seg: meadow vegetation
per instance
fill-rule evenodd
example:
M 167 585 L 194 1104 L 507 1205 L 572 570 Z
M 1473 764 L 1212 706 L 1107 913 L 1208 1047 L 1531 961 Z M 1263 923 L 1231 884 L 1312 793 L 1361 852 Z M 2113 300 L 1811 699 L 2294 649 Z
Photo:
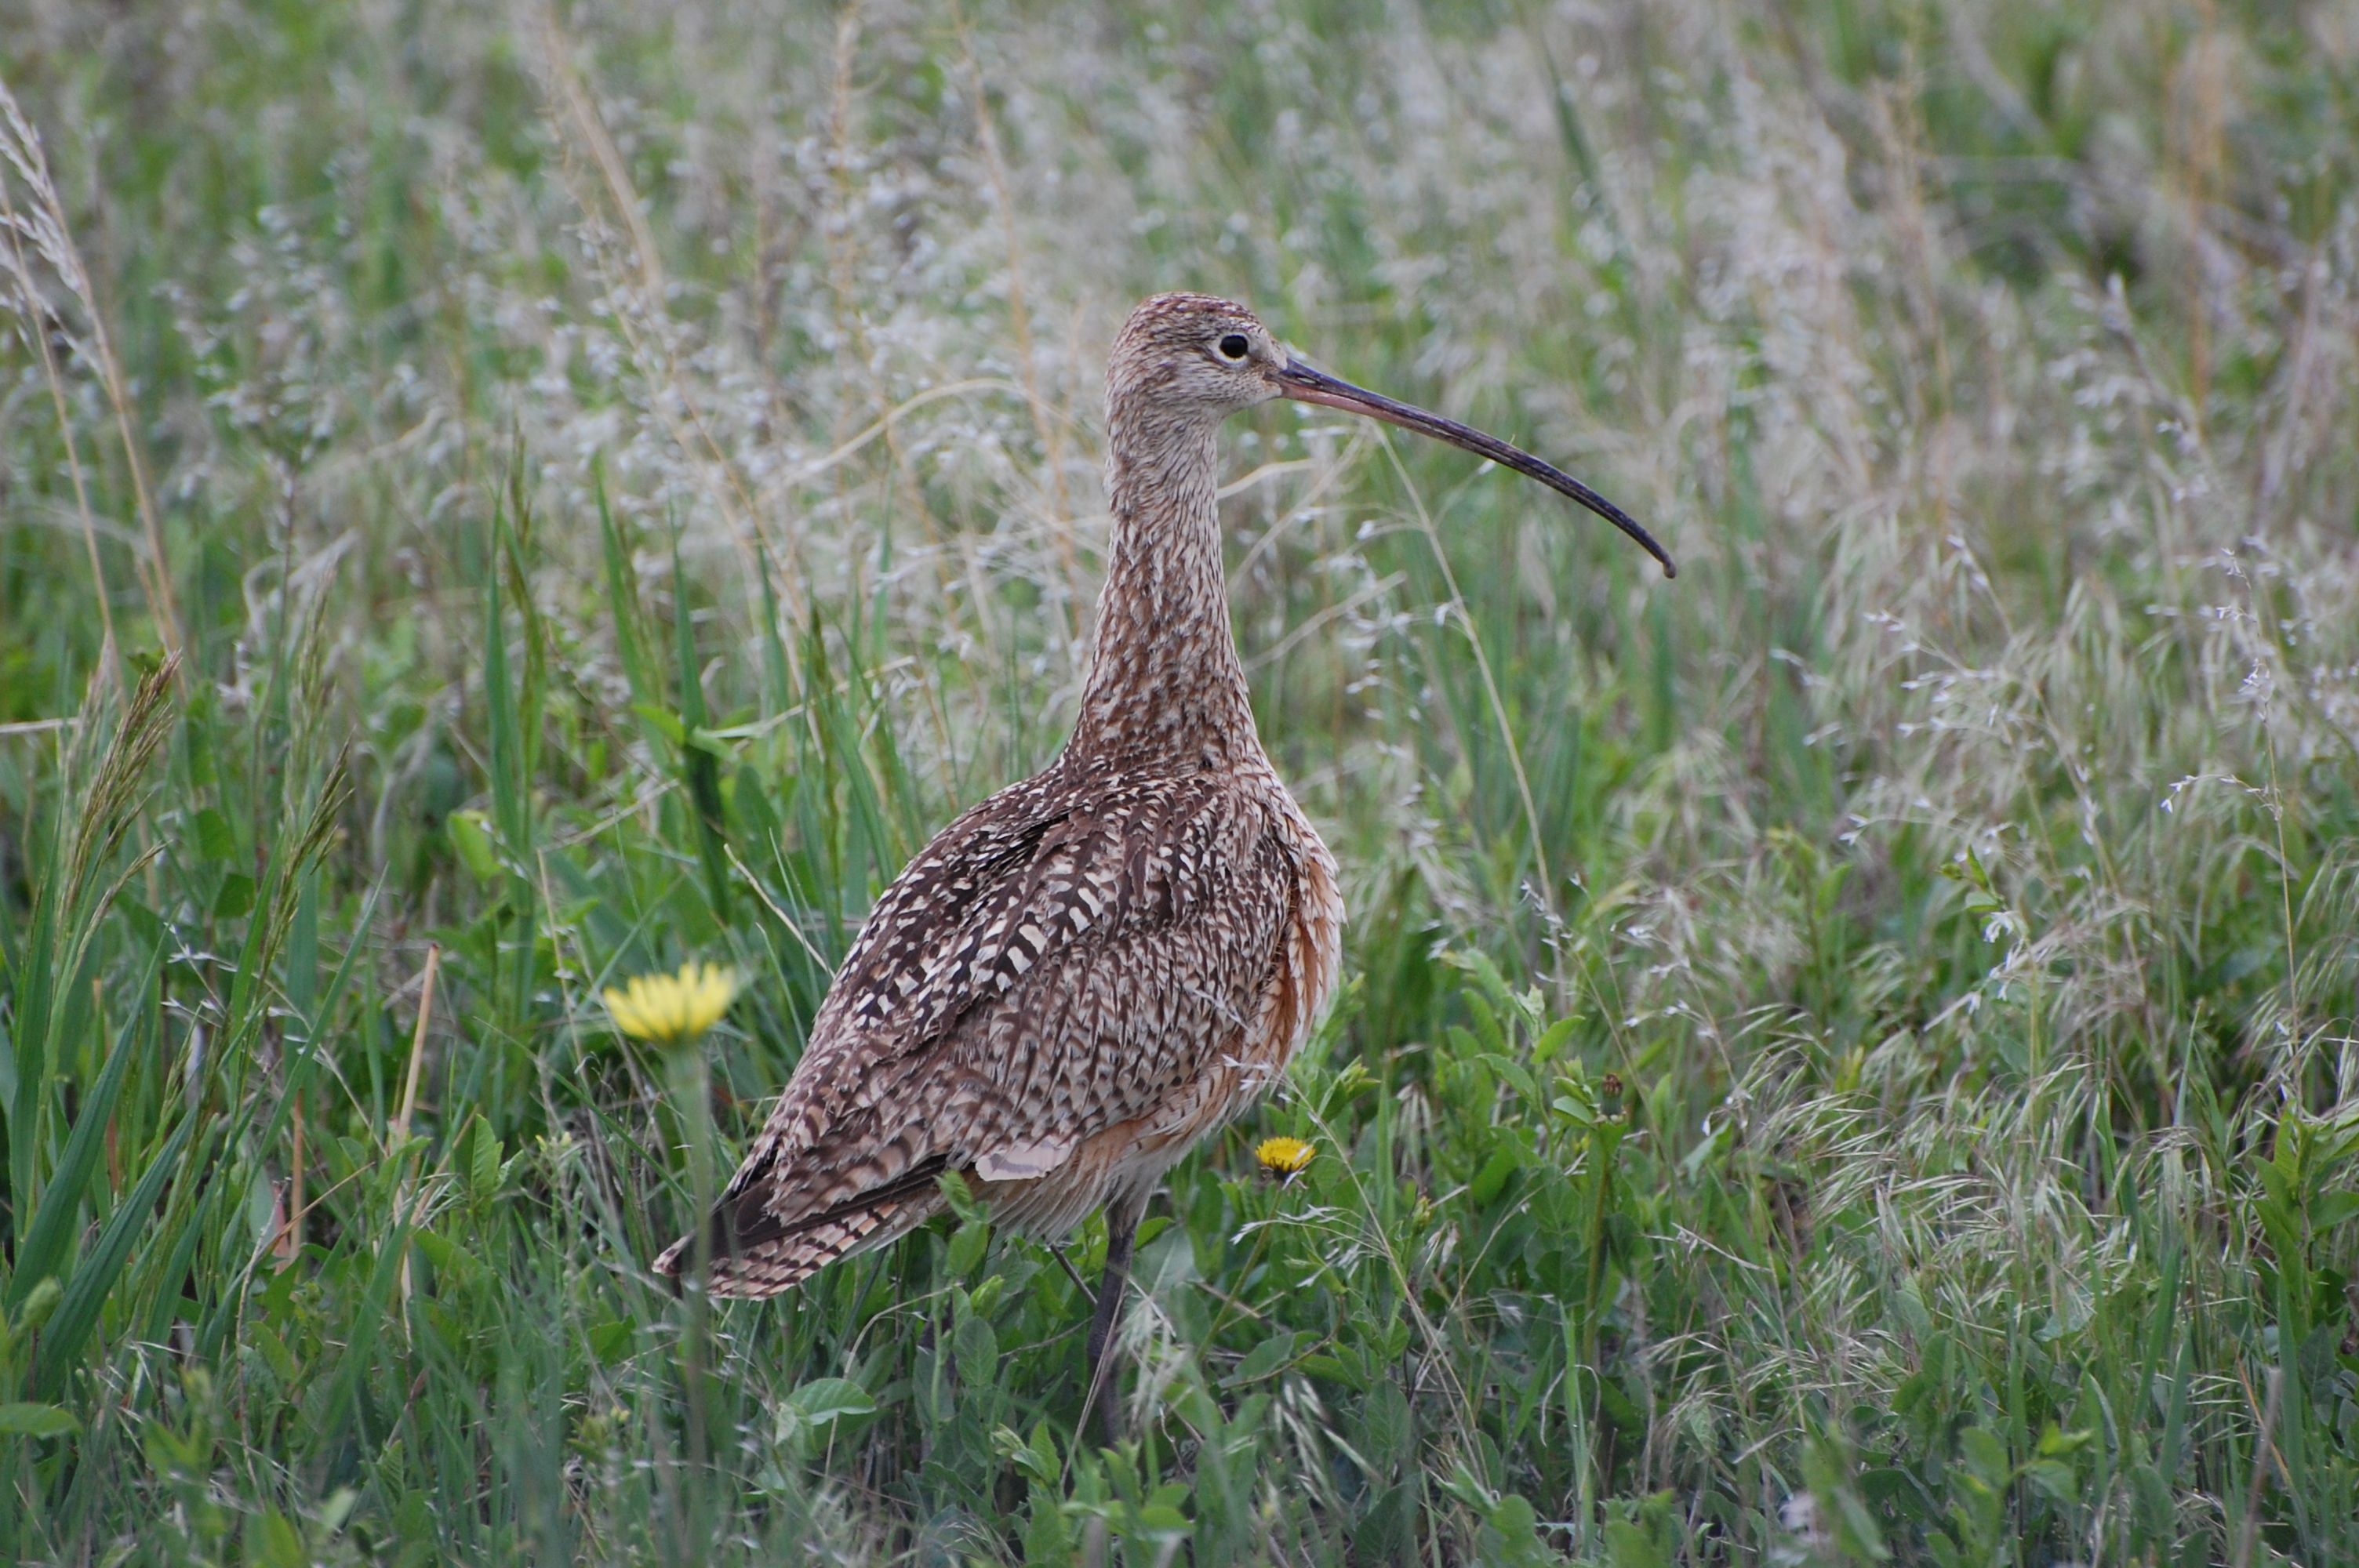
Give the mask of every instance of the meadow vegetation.
M 768 1563 L 2312 1564 L 2359 1562 L 2359 16 L 2332 0 L 859 0 L 841 9 L 720 0 L 221 0 L 192 5 L 0 5 L 0 1555 L 78 1563 Z M 1062 1262 L 957 1197 L 957 1216 L 771 1304 L 682 1301 L 647 1269 L 787 1076 L 834 962 L 883 882 L 955 811 L 1049 759 L 1071 719 L 1107 532 L 1097 471 L 1103 350 L 1136 297 L 1180 286 L 1242 297 L 1316 362 L 1520 440 L 1615 497 L 1678 556 L 1675 582 L 1593 519 L 1459 454 L 1287 405 L 1235 420 L 1225 442 L 1235 621 L 1269 750 L 1341 856 L 1351 914 L 1343 996 L 1276 1098 L 1176 1170 L 1146 1225 L 1122 1447 L 1075 1440 L 1087 1303 Z M 735 966 L 748 989 L 695 1054 L 621 1039 L 599 990 L 691 958 Z M 1251 1158 L 1273 1133 L 1316 1150 L 1289 1182 Z

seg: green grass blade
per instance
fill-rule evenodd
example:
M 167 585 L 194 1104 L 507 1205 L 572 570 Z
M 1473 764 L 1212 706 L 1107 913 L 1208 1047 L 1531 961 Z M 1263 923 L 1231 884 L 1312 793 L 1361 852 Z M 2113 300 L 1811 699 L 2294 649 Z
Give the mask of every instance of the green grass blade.
M 195 1118 L 183 1117 L 128 1198 L 118 1208 L 66 1286 L 59 1305 L 44 1331 L 35 1384 L 37 1398 L 53 1400 L 63 1388 L 137 1237 L 147 1223 L 168 1181 L 173 1178 L 195 1125 Z
M 141 1002 L 122 1023 L 98 1078 L 78 1107 L 75 1121 L 57 1164 L 42 1186 L 38 1205 L 15 1260 L 5 1299 L 12 1311 L 34 1285 L 56 1271 L 77 1230 L 86 1186 L 99 1167 L 104 1136 L 130 1063 L 151 1047 L 159 1025 L 159 1007 L 147 1004 L 161 957 L 160 951 L 151 951 L 137 984 L 131 991 Z
M 528 678 L 521 711 L 508 654 L 499 558 L 508 551 L 508 530 L 504 513 L 495 516 L 493 558 L 484 589 L 484 675 L 494 817 L 499 828 L 509 871 L 505 888 L 515 926 L 501 935 L 498 994 L 503 1017 L 513 1033 L 523 1033 L 530 1009 L 538 905 L 535 887 L 523 870 L 532 860 L 533 814 L 530 795 L 528 722 L 532 719 L 533 696 Z M 532 633 L 527 615 L 527 644 Z
M 657 702 L 656 686 L 649 673 L 642 621 L 642 611 L 629 557 L 608 500 L 603 455 L 592 460 L 591 473 L 594 502 L 600 523 L 600 536 L 607 589 L 607 609 L 616 644 L 616 651 L 636 704 Z
M 180 1286 L 190 1277 L 201 1246 L 208 1235 L 204 1222 L 212 1211 L 210 1200 L 218 1186 L 209 1174 L 215 1162 L 201 1155 L 195 1168 L 205 1175 L 176 1185 L 164 1217 L 171 1239 L 159 1268 L 153 1267 L 144 1282 L 150 1304 L 144 1337 L 152 1344 L 166 1339 L 184 1298 Z M 207 1139 L 208 1152 L 216 1144 L 221 1125 L 216 1118 Z
M 765 704 L 770 713 L 783 713 L 793 702 L 793 687 L 785 645 L 778 630 L 780 611 L 771 577 L 767 551 L 757 548 L 755 553 L 761 595 L 762 621 L 760 631 Z
M 699 851 L 706 879 L 708 897 L 716 918 L 726 920 L 730 906 L 723 843 L 725 830 L 717 758 L 699 739 L 709 723 L 699 664 L 688 587 L 675 537 L 673 551 L 674 609 L 677 640 L 679 710 L 685 737 L 681 747 L 682 776 L 690 798 Z
M 341 1440 L 393 1297 L 410 1243 L 419 1199 L 413 1195 L 405 1210 L 396 1199 L 393 1222 L 379 1247 L 364 1295 L 354 1304 L 353 1327 L 332 1376 L 320 1424 L 321 1451 L 332 1450 Z

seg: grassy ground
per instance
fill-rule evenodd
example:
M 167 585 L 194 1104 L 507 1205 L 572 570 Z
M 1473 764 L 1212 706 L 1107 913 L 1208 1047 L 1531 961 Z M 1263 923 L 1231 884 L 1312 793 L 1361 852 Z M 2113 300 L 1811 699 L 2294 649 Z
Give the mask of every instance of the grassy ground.
M 2359 27 L 2347 5 L 1679 0 L 1641 7 L 1299 1 L 926 5 L 275 4 L 104 7 L 0 0 L 7 234 L 0 362 L 0 1541 L 13 1561 L 734 1562 L 2310 1563 L 2359 1561 Z M 1683 565 L 1669 584 L 1610 531 L 1458 455 L 1288 408 L 1237 421 L 1227 444 L 1236 619 L 1269 747 L 1345 864 L 1351 915 L 1345 996 L 1281 1096 L 1179 1169 L 1147 1221 L 1125 1447 L 1075 1443 L 1084 1302 L 1055 1259 L 967 1214 L 776 1303 L 698 1309 L 645 1270 L 788 1071 L 829 970 L 882 881 L 956 809 L 1050 757 L 1072 713 L 1103 546 L 1097 367 L 1130 302 L 1176 285 L 1234 292 L 1339 373 L 1464 416 L 1562 460 L 1647 521 Z M 614 1036 L 599 988 L 692 957 L 737 964 L 753 983 L 701 1057 L 666 1061 Z M 1303 1177 L 1266 1181 L 1247 1152 L 1267 1131 L 1316 1144 Z

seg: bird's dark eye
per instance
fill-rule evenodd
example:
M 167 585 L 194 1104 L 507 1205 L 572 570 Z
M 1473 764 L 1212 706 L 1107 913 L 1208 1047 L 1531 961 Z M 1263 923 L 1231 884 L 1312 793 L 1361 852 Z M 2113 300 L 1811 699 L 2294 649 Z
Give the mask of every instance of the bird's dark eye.
M 1223 337 L 1217 345 L 1220 354 L 1232 361 L 1241 361 L 1246 357 L 1249 350 L 1249 341 L 1244 334 L 1232 333 Z

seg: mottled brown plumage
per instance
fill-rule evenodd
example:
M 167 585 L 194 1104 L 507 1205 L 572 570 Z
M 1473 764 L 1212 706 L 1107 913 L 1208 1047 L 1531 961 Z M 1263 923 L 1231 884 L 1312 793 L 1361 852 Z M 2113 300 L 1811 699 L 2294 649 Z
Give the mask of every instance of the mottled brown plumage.
M 938 1177 L 956 1171 L 976 1186 L 996 1220 L 1023 1234 L 1054 1238 L 1102 1206 L 1115 1232 L 1090 1352 L 1096 1360 L 1117 1303 L 1132 1230 L 1152 1188 L 1194 1141 L 1253 1101 L 1296 1051 L 1335 985 L 1343 912 L 1332 857 L 1278 778 L 1258 740 L 1229 617 L 1216 506 L 1217 427 L 1227 415 L 1281 395 L 1337 406 L 1441 437 L 1554 485 L 1618 524 L 1669 565 L 1636 524 L 1567 476 L 1491 438 L 1324 376 L 1290 357 L 1245 308 L 1206 296 L 1175 293 L 1142 304 L 1116 339 L 1108 371 L 1108 480 L 1113 553 L 1097 614 L 1093 665 L 1074 734 L 1055 763 L 970 809 L 928 845 L 878 900 L 814 1022 L 806 1054 L 712 1216 L 710 1288 L 717 1296 L 764 1297 L 798 1284 L 830 1261 L 892 1240 L 941 1210 Z M 659 1257 L 657 1271 L 678 1274 L 690 1256 L 691 1237 Z

